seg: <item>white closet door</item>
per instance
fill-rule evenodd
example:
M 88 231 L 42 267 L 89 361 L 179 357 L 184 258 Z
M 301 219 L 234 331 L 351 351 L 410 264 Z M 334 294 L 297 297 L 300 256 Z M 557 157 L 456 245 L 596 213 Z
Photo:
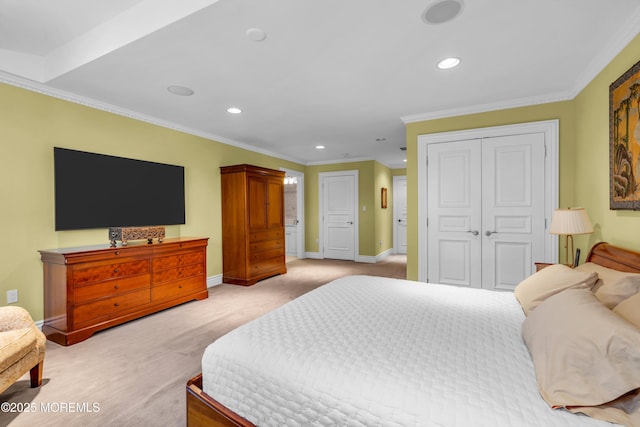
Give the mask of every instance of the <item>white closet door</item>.
M 528 134 L 429 144 L 427 150 L 428 273 L 427 281 L 432 282 L 490 289 L 512 290 L 520 281 L 532 273 L 535 260 L 544 259 L 545 249 L 544 200 L 544 133 Z
M 533 273 L 534 261 L 544 258 L 545 231 L 544 216 L 544 134 L 540 133 L 526 134 L 482 139 L 482 212 L 483 234 L 482 238 L 483 276 L 482 282 L 484 288 L 492 289 L 513 290 L 519 282 Z
M 481 214 L 482 210 L 481 187 L 481 148 L 480 139 L 447 143 L 432 144 L 428 145 L 428 179 L 428 281 L 462 286 L 481 287 Z

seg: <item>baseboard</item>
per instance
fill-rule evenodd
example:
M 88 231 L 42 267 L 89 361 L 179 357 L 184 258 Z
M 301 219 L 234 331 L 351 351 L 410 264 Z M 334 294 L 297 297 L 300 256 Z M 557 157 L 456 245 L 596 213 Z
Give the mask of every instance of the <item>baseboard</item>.
M 222 274 L 218 274 L 213 276 L 207 277 L 207 288 L 209 288 L 222 284 Z
M 394 248 L 391 248 L 381 253 L 376 256 L 376 262 L 384 260 L 386 258 L 391 255 L 395 254 L 396 252 Z
M 305 252 L 305 256 L 306 258 L 317 259 L 323 259 L 322 255 L 318 252 Z
M 354 262 L 365 263 L 375 263 L 380 261 L 384 259 L 393 253 L 393 249 L 389 249 L 375 256 L 367 256 L 359 255 L 355 258 Z M 320 252 L 306 252 L 305 254 L 306 258 L 317 259 L 324 259 Z

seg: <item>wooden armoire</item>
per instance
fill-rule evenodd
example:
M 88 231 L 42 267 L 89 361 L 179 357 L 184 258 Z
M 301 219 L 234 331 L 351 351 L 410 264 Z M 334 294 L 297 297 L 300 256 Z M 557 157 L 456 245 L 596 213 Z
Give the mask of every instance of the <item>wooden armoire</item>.
M 221 167 L 222 237 L 223 263 L 223 282 L 247 286 L 252 285 L 265 278 L 286 273 L 284 223 L 284 172 L 245 164 Z

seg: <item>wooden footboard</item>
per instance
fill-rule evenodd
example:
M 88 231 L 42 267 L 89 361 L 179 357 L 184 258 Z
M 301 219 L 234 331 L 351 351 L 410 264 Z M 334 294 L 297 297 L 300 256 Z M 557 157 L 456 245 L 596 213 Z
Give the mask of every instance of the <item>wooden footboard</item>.
M 187 426 L 190 427 L 255 427 L 255 425 L 237 414 L 203 392 L 202 387 L 202 373 L 187 382 L 186 391 Z

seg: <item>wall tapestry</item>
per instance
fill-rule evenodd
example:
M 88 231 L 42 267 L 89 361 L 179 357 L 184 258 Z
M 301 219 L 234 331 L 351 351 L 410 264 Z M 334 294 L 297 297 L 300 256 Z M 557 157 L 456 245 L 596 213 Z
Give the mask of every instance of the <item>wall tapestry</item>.
M 610 107 L 610 209 L 640 210 L 640 61 L 610 85 L 609 95 Z

